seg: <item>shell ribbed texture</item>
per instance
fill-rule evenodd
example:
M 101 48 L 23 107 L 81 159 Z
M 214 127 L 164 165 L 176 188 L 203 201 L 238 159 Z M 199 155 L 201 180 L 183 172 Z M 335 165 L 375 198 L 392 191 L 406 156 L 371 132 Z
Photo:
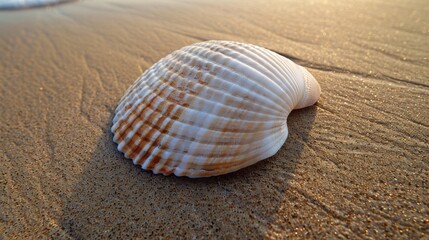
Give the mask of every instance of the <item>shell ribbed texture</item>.
M 142 168 L 166 175 L 173 173 L 178 176 L 201 177 L 218 175 L 238 170 L 275 154 L 285 142 L 288 132 L 286 121 L 289 114 L 308 93 L 305 79 L 308 72 L 300 66 L 285 58 L 271 51 L 254 45 L 225 41 L 210 41 L 190 45 L 174 52 L 159 61 L 150 68 L 129 88 L 117 107 L 112 128 L 114 140 L 118 145 L 118 149 Z

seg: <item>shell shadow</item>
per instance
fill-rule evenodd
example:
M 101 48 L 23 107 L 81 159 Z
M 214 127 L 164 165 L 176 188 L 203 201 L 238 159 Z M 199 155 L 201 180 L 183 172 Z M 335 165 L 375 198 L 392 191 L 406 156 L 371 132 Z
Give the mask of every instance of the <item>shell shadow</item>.
M 94 153 L 81 175 L 80 180 L 72 189 L 72 194 L 63 205 L 63 216 L 60 220 L 62 227 L 69 236 L 80 239 L 106 238 L 161 237 L 178 237 L 191 238 L 200 236 L 232 238 L 246 238 L 264 235 L 275 218 L 276 213 L 281 204 L 290 179 L 306 142 L 317 112 L 317 106 L 294 111 L 288 116 L 289 136 L 286 143 L 275 156 L 234 173 L 203 179 L 191 179 L 182 177 L 155 175 L 136 166 L 116 150 L 117 145 L 113 143 L 109 125 L 105 126 Z

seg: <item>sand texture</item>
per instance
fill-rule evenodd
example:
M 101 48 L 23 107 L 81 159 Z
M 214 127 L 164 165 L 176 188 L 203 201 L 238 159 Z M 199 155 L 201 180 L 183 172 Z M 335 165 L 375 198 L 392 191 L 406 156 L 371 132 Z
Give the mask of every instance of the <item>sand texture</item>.
M 429 10 L 427 1 L 339 1 L 224 1 L 91 1 L 87 0 L 45 8 L 0 12 L 0 239 L 41 239 L 148 238 L 157 237 L 209 239 L 290 238 L 347 238 L 408 239 L 429 238 Z M 289 139 L 275 156 L 235 173 L 206 179 L 192 179 L 158 175 L 142 170 L 116 150 L 110 129 L 114 109 L 125 91 L 143 71 L 171 51 L 192 43 L 211 39 L 233 40 L 256 44 L 273 50 L 306 67 L 318 79 L 322 89 L 322 96 L 316 106 L 292 112 L 288 120 Z

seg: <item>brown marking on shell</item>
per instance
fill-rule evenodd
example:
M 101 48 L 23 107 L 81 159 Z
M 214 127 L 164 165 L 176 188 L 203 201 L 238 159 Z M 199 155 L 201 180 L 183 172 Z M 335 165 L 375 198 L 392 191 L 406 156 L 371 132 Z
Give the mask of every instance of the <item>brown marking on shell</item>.
M 146 108 L 150 107 L 155 99 L 156 96 L 156 91 L 159 91 L 158 87 L 154 89 L 158 89 L 154 92 L 155 94 L 148 94 L 144 97 L 139 105 L 134 107 L 134 109 L 132 111 L 128 113 L 127 117 L 129 118 L 131 116 L 136 116 L 135 110 L 136 112 L 138 108 L 138 107 L 142 105 L 144 105 L 143 111 L 142 109 L 139 113 L 143 113 Z M 131 127 L 133 127 L 136 121 L 140 119 L 136 117 L 132 122 L 126 122 L 125 127 L 122 126 L 117 129 L 120 131 L 115 132 L 115 138 L 118 141 L 122 142 L 124 139 L 126 134 L 130 128 Z M 152 97 L 152 99 L 147 102 L 148 97 Z M 158 84 L 159 86 L 159 83 L 155 83 L 154 85 Z
M 135 134 L 136 138 L 141 136 L 143 141 L 138 144 L 137 152 L 135 148 L 130 155 L 130 158 L 136 158 L 136 153 L 140 152 L 143 147 L 150 142 L 150 140 L 156 131 L 154 130 L 161 131 L 165 130 L 168 131 L 168 129 L 161 129 L 158 127 L 163 121 L 166 118 L 164 117 L 159 118 L 156 124 L 148 126 L 148 123 L 154 122 L 153 115 L 160 107 L 161 103 L 152 113 L 148 118 L 147 116 L 148 121 L 147 121 L 141 126 L 139 131 Z M 178 105 L 183 105 L 182 99 L 184 98 L 185 94 L 182 92 L 177 93 L 177 91 L 170 94 L 167 98 L 168 100 L 177 104 Z M 230 155 L 230 153 L 220 154 L 216 153 L 217 149 L 213 147 L 211 154 L 208 155 L 208 157 L 225 157 Z M 234 127 L 230 128 L 233 122 L 229 122 L 224 128 L 220 129 L 225 132 L 226 131 L 238 132 L 240 130 Z M 153 146 L 151 146 L 146 152 L 144 156 L 140 158 L 138 164 L 142 163 L 141 161 L 148 157 L 153 150 Z M 143 137 L 141 129 L 144 127 L 152 127 L 150 132 Z M 124 149 L 124 153 L 128 151 L 129 144 L 125 144 Z M 141 114 L 140 113 L 132 123 L 130 127 L 132 127 L 136 120 L 140 118 Z M 150 104 L 140 112 L 143 113 L 146 108 L 151 108 L 152 104 Z M 175 120 L 179 119 L 179 116 L 174 116 L 171 118 Z M 158 139 L 156 139 L 153 145 L 158 145 Z M 169 85 L 174 85 L 174 80 L 166 83 L 172 83 Z M 128 142 L 132 143 L 131 144 L 135 142 L 135 138 Z M 155 92 L 156 94 L 161 95 L 162 91 L 160 92 Z M 157 97 L 155 97 L 150 101 L 152 102 Z M 165 82 L 168 80 L 164 79 L 162 80 Z M 161 150 L 167 150 L 165 147 Z M 128 128 L 123 130 L 126 132 Z M 138 109 L 138 105 L 137 107 L 134 109 Z M 170 110 L 168 113 L 172 112 Z M 161 136 L 159 134 L 158 138 Z M 243 103 L 243 101 L 240 102 Z
M 181 102 L 180 97 L 183 94 L 177 94 L 179 95 L 174 95 L 176 96 L 170 99 L 172 101 L 176 101 L 176 103 L 180 103 Z M 147 122 L 146 121 L 144 127 L 151 127 L 157 129 L 159 131 L 165 131 L 162 129 L 160 130 L 158 126 L 158 124 L 147 126 Z M 213 155 L 218 157 L 221 156 L 227 156 L 227 154 L 221 155 L 217 154 L 213 154 Z M 232 131 L 238 131 L 238 129 L 234 129 L 233 127 Z M 140 133 L 139 131 L 136 135 L 140 136 L 141 137 Z M 178 119 L 178 117 L 173 117 L 174 119 Z M 152 134 L 148 134 L 150 136 L 154 135 Z M 149 154 L 152 151 L 148 151 Z M 152 122 L 154 121 L 149 121 L 149 123 Z M 157 110 L 159 109 L 155 109 L 155 111 Z M 146 140 L 150 140 L 150 137 L 149 139 Z M 146 134 L 146 138 L 147 136 Z M 132 155 L 131 157 L 133 157 Z M 142 159 L 144 159 L 143 157 Z M 225 128 L 224 129 L 225 131 Z
M 212 148 L 210 154 L 209 152 L 208 158 L 212 158 L 216 156 L 217 157 L 223 157 L 221 156 L 217 156 L 218 154 L 219 149 L 221 145 L 216 145 L 216 146 Z M 229 121 L 229 123 L 228 121 L 225 127 L 224 125 L 224 129 L 228 129 L 230 126 L 232 122 L 233 121 Z M 240 109 L 243 101 L 242 100 L 238 108 L 236 108 L 236 110 Z M 236 154 L 237 151 L 239 151 L 239 148 L 237 148 L 235 152 L 232 154 Z M 222 135 L 224 135 L 225 133 L 226 132 L 222 131 Z M 211 137 L 209 136 L 204 136 L 207 137 Z M 221 137 L 222 138 L 224 136 L 221 136 Z M 227 153 L 230 154 L 232 153 Z
M 153 134 L 149 136 L 151 136 L 157 131 L 161 133 L 157 136 L 157 137 L 151 144 L 145 154 L 138 160 L 138 164 L 141 164 L 152 152 L 159 144 L 161 139 L 165 134 L 162 133 L 163 130 L 167 130 L 168 131 L 173 123 L 172 119 L 171 121 L 170 119 L 167 124 L 166 124 L 164 128 L 157 129 L 155 128 L 151 129 L 151 132 L 153 129 L 153 133 L 149 133 L 149 134 Z M 158 124 L 154 124 L 157 125 L 163 122 L 172 112 L 173 108 L 174 110 L 174 106 L 173 104 L 169 104 L 167 112 L 168 116 L 164 116 L 158 120 Z M 180 116 L 183 110 L 181 110 L 179 109 L 180 112 L 175 114 Z
M 196 75 L 196 79 L 199 81 L 197 82 L 203 85 L 208 85 L 208 82 L 204 81 L 206 80 L 202 78 L 202 72 L 200 71 L 198 71 Z
M 159 170 L 160 173 L 162 173 L 167 176 L 172 174 L 173 173 L 175 169 L 164 164 Z M 169 167 L 169 169 L 166 168 Z
M 129 156 L 131 159 L 135 159 L 144 147 L 148 144 L 151 144 L 142 157 L 137 160 L 136 164 L 142 164 L 159 144 L 161 139 L 170 128 L 174 120 L 179 119 L 184 109 L 180 108 L 172 115 L 175 104 L 186 107 L 190 105 L 184 102 L 185 92 L 175 90 L 170 93 L 166 98 L 167 101 L 162 101 L 156 108 L 152 107 L 153 101 L 164 93 L 163 89 L 157 88 L 154 92 L 155 96 L 148 105 L 144 107 L 136 117 L 129 127 L 123 130 L 126 132 L 131 127 L 133 127 L 137 119 L 141 119 L 146 109 L 149 108 L 153 110 L 151 114 L 144 119 L 146 119 L 134 135 L 132 139 L 123 145 L 123 151 L 128 153 L 129 147 L 134 146 Z M 165 78 L 161 81 L 172 87 L 177 86 L 175 79 L 169 79 L 169 81 Z M 167 117 L 171 118 L 164 128 L 161 128 L 162 124 Z M 167 111 L 164 113 L 160 112 L 166 103 L 168 106 Z M 149 127 L 150 131 L 143 136 L 143 130 L 145 127 Z M 152 142 L 151 139 L 156 132 L 161 133 Z M 161 113 L 161 115 L 155 122 L 155 114 Z M 136 146 L 135 144 L 140 137 L 141 141 Z M 148 165 L 155 165 L 152 160 Z M 154 157 L 157 163 L 160 160 Z M 135 106 L 136 111 L 140 106 Z M 141 104 L 146 105 L 143 100 Z M 154 122 L 156 124 L 150 124 Z
M 116 131 L 114 135 L 114 137 L 115 141 L 119 141 L 117 142 L 124 141 L 122 140 L 124 139 L 119 137 L 120 134 L 115 130 L 120 129 L 125 125 L 126 125 L 126 121 L 124 119 L 120 119 L 116 125 L 117 127 L 116 126 L 114 130 Z
M 183 100 L 186 94 L 185 92 L 172 91 L 174 92 L 166 98 L 168 99 L 166 100 L 177 103 L 177 105 L 182 105 L 180 106 L 188 107 L 191 103 L 187 103 Z M 232 128 L 231 129 L 227 128 L 219 129 L 214 124 L 212 129 L 220 130 L 218 131 L 237 132 L 241 130 L 237 127 L 242 124 L 236 123 L 228 123 L 228 126 L 232 126 Z M 169 85 L 173 87 L 176 86 L 175 79 L 172 80 L 171 77 L 169 82 L 167 79 L 163 78 L 164 79 L 160 79 L 160 81 Z M 244 129 L 249 129 L 252 125 L 253 123 L 250 122 L 243 126 Z M 240 106 L 243 110 L 244 108 L 243 103 L 244 103 L 242 99 L 240 102 Z M 158 93 L 157 94 L 161 95 L 164 93 L 162 92 Z M 246 106 L 248 106 L 251 110 L 251 106 L 246 104 Z M 224 111 L 228 111 L 225 109 L 221 109 Z M 225 112 L 220 113 L 225 115 Z M 176 121 L 179 118 L 175 118 Z
M 251 160 L 253 159 L 257 159 L 260 155 L 264 155 L 266 153 L 260 153 L 258 154 L 253 156 L 249 156 L 238 161 L 227 162 L 223 162 L 212 164 L 196 165 L 198 164 L 188 164 L 187 169 L 184 173 L 181 174 L 186 175 L 188 175 L 192 169 L 192 173 L 194 177 L 200 177 L 217 175 L 229 172 L 230 172 L 232 168 L 237 170 L 244 167 L 251 165 Z
M 197 82 L 189 81 L 187 82 L 192 84 L 197 85 L 197 90 L 192 93 L 196 93 L 194 95 L 198 94 L 204 86 L 209 84 L 212 79 L 220 70 L 221 69 L 217 66 L 216 65 L 215 69 L 211 69 L 208 71 L 202 70 L 204 71 L 198 71 L 193 78 L 198 80 Z M 259 108 L 255 108 L 253 99 L 249 98 L 245 103 L 241 102 L 243 109 L 251 110 L 256 111 L 260 110 L 260 106 Z M 237 100 L 232 98 L 227 98 L 229 102 L 225 102 L 225 105 L 230 105 L 234 106 L 237 104 L 235 104 Z M 216 94 L 210 87 L 206 90 L 211 94 Z M 200 62 L 194 63 L 198 66 L 199 66 Z M 212 66 L 212 64 L 208 62 L 208 66 Z M 237 98 L 241 96 L 236 96 Z
M 163 164 L 161 168 L 163 170 L 159 170 L 159 171 L 164 173 L 170 171 L 171 171 L 170 175 L 173 171 L 174 173 L 174 168 L 171 168 L 171 166 L 169 170 L 166 169 L 170 166 L 169 165 L 169 163 L 173 160 L 171 156 L 166 159 L 165 159 Z M 167 146 L 169 146 L 171 141 L 171 138 L 166 138 L 165 142 L 164 140 L 164 145 Z
M 192 162 L 188 163 L 186 167 L 189 170 L 185 170 L 180 174 L 184 175 L 188 175 L 192 169 L 194 177 L 203 176 L 210 176 L 222 174 L 228 172 L 232 168 L 240 168 L 244 165 L 250 160 L 264 154 L 265 153 L 261 153 L 254 156 L 249 156 L 245 158 L 238 161 L 232 161 L 213 163 L 207 163 L 212 161 L 207 161 L 204 165 L 192 163 Z M 169 164 L 172 160 L 171 157 L 167 162 L 164 163 L 164 167 L 161 169 L 166 169 Z M 177 167 L 179 163 L 175 160 L 173 165 L 171 165 L 172 171 Z
M 133 159 L 138 156 L 138 155 L 144 147 L 147 144 L 151 141 L 151 137 L 156 133 L 155 130 L 156 130 L 160 131 L 162 122 L 164 121 L 167 116 L 163 116 L 159 117 L 157 121 L 153 121 L 155 120 L 151 116 L 156 113 L 153 110 L 153 114 L 146 119 L 140 127 L 135 134 L 138 138 L 142 139 L 142 142 L 141 142 L 134 147 L 129 155 L 130 158 Z M 166 103 L 162 102 L 158 105 L 157 109 L 162 109 Z M 151 128 L 151 129 L 148 133 L 143 136 L 143 132 L 145 128 Z M 133 143 L 137 143 L 135 142 L 130 142 Z
M 162 160 L 160 156 L 154 156 L 151 161 L 147 166 L 146 164 L 146 168 L 150 170 L 153 170 L 160 161 Z
M 135 117 L 132 122 L 128 123 L 126 128 L 122 129 L 120 127 L 118 132 L 119 136 L 117 139 L 123 139 L 119 141 L 123 141 L 126 134 L 129 130 L 133 128 L 136 123 L 136 121 L 138 121 L 142 119 L 142 115 L 145 113 L 146 109 L 154 109 L 152 106 L 153 102 L 156 100 L 157 96 L 163 89 L 159 86 L 162 84 L 158 82 L 152 85 L 154 89 L 153 94 L 150 94 L 146 95 L 139 105 L 135 106 L 133 110 L 129 113 L 128 117 L 131 116 L 135 116 Z M 137 142 L 135 141 L 129 141 L 123 146 L 122 150 L 124 153 L 128 153 L 129 149 Z M 150 121 L 153 114 L 155 114 L 154 110 L 147 118 L 147 119 L 140 128 L 136 131 L 140 133 L 140 134 L 136 133 L 137 137 L 142 137 L 141 132 L 142 128 L 146 122 Z M 142 141 L 147 140 L 151 141 L 148 135 L 141 139 Z M 142 110 L 139 112 L 136 111 L 141 107 L 139 106 L 143 106 Z M 140 146 L 144 146 L 146 144 L 145 142 L 141 143 L 140 141 Z M 150 97 L 152 97 L 152 99 L 147 102 L 145 101 Z
M 139 112 L 134 112 L 133 110 L 132 114 L 136 116 L 134 120 L 129 124 L 127 128 L 125 128 L 122 132 L 122 136 L 126 135 L 130 129 L 133 129 L 137 121 L 142 119 L 141 115 L 142 116 L 147 108 L 151 108 L 153 102 L 156 98 L 157 97 L 153 97 L 149 102 L 149 104 L 145 105 L 141 111 Z M 122 151 L 128 155 L 130 154 L 129 151 L 135 144 L 137 141 L 138 137 L 140 137 L 140 136 L 136 134 L 135 133 L 133 137 L 130 141 L 126 141 L 128 142 L 122 146 Z M 151 135 L 146 135 L 148 136 L 140 140 L 144 141 L 145 139 L 150 139 Z M 153 112 L 145 119 L 152 119 Z M 139 108 L 135 108 L 136 111 Z M 135 136 L 136 138 L 135 140 L 134 138 Z

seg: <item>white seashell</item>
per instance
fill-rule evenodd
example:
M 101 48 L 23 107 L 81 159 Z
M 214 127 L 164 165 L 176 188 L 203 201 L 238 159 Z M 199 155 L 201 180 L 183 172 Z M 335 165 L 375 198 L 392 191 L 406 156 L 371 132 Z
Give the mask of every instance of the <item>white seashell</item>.
M 288 135 L 287 118 L 292 110 L 313 105 L 320 96 L 320 87 L 316 80 L 306 69 L 271 51 L 254 45 L 227 41 L 209 41 L 194 44 L 175 51 L 159 61 L 150 68 L 129 88 L 117 107 L 112 128 L 114 142 L 118 143 L 118 149 L 142 168 L 166 175 L 173 173 L 178 176 L 203 177 L 218 175 L 235 171 L 267 158 L 275 154 L 285 142 Z

